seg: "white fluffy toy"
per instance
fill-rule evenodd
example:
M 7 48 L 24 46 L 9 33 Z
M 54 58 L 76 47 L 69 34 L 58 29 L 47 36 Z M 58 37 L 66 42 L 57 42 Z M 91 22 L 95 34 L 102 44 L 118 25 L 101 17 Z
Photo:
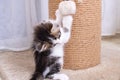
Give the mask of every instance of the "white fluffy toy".
M 58 11 L 59 10 L 61 14 L 61 15 L 66 16 L 66 15 L 75 14 L 76 12 L 76 5 L 74 1 L 62 1 L 59 5 Z
M 74 1 L 64 1 L 60 2 L 58 9 L 56 11 L 56 22 L 61 25 L 62 29 L 61 30 L 62 33 L 65 33 L 61 35 L 61 39 L 62 43 L 67 43 L 70 37 L 71 33 L 71 29 L 73 21 L 73 19 L 72 15 L 76 13 L 76 5 Z

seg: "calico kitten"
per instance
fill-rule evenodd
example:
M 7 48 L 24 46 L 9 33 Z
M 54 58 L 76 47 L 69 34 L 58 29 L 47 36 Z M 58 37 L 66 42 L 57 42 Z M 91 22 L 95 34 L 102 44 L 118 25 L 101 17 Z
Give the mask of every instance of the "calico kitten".
M 37 26 L 36 27 L 34 31 L 34 35 L 33 48 L 35 60 L 35 70 L 33 75 L 31 79 L 29 80 L 43 80 L 45 78 L 50 78 L 55 79 L 55 77 L 54 77 L 56 73 L 60 72 L 61 69 L 63 65 L 63 58 L 64 54 L 63 50 L 64 42 L 63 44 L 58 42 L 60 42 L 59 38 L 60 40 L 61 32 L 60 25 L 59 25 L 56 23 L 52 21 L 53 22 L 44 22 L 40 24 Z

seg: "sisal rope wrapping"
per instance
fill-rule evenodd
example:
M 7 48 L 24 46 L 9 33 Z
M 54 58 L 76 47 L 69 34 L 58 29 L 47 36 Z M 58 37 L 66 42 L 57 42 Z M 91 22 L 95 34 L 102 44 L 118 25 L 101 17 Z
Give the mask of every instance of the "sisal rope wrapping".
M 88 68 L 96 65 L 100 63 L 100 52 L 101 32 L 100 34 L 101 30 L 101 0 L 84 0 L 83 3 L 78 3 L 78 0 L 75 0 L 77 8 L 77 11 L 75 15 L 74 14 L 74 19 L 72 28 L 72 32 L 70 41 L 66 44 L 65 49 L 64 66 L 65 69 L 74 69 L 72 70 Z M 49 0 L 49 12 L 50 18 L 55 18 L 55 11 L 58 7 L 60 1 L 63 1 L 61 0 Z

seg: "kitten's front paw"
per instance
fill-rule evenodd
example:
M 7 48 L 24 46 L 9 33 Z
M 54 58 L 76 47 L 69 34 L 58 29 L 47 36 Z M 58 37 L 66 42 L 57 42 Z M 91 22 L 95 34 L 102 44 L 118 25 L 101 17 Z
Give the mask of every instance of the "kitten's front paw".
M 54 74 L 53 76 L 52 74 L 53 80 L 69 80 L 69 77 L 67 75 L 63 74 Z

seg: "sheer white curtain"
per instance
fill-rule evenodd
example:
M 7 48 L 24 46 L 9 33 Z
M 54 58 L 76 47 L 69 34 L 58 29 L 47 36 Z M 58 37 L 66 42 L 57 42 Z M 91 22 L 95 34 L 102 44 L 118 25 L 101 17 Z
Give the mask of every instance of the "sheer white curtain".
M 49 18 L 49 7 L 48 9 L 49 5 L 48 7 L 49 0 L 38 0 L 39 2 L 37 4 L 37 10 L 38 14 L 37 15 L 39 19 L 39 21 L 46 20 Z
M 102 36 L 106 36 L 115 35 L 116 33 L 120 33 L 120 0 L 102 0 Z
M 17 51 L 29 49 L 31 44 L 32 38 L 32 33 L 33 27 L 38 21 L 36 13 L 36 3 L 35 1 L 37 0 L 0 0 L 0 50 L 10 50 Z

